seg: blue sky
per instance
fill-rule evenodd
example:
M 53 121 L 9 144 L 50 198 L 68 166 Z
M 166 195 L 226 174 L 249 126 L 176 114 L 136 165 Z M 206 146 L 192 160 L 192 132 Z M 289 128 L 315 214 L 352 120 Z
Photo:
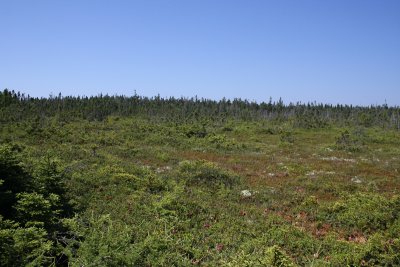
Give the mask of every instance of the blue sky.
M 46 1 L 0 0 L 0 89 L 7 88 L 20 91 L 33 96 L 47 96 L 60 93 L 64 95 L 96 95 L 100 93 L 132 95 L 136 91 L 139 95 L 154 96 L 197 96 L 215 99 L 239 97 L 259 101 L 278 100 L 281 96 L 285 103 L 299 101 L 364 105 L 379 104 L 400 105 L 400 1 L 380 0 L 315 0 L 273 0 L 251 1 L 194 0 L 176 1 L 170 0 L 112 1 L 90 0 Z

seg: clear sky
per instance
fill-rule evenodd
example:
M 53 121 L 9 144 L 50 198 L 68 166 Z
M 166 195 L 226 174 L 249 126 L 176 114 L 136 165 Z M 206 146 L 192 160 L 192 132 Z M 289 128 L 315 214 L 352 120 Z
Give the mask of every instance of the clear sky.
M 0 90 L 7 88 L 35 96 L 57 95 L 60 91 L 63 95 L 96 95 L 100 93 L 132 95 L 136 91 L 139 95 L 152 96 L 197 96 L 215 99 L 239 97 L 259 101 L 278 100 L 281 96 L 284 102 L 309 101 L 363 105 L 378 104 L 400 105 L 400 0 L 247 0 L 183 0 L 141 1 L 61 0 L 0 0 Z

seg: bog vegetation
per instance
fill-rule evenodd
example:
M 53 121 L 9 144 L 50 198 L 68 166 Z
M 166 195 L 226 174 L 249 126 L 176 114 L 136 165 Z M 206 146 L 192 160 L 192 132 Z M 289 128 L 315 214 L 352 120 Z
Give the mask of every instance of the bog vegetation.
M 214 101 L 195 98 L 191 99 L 128 97 L 119 96 L 31 98 L 22 94 L 4 90 L 0 96 L 0 266 L 287 266 L 400 266 L 400 108 L 385 105 L 365 107 L 295 103 L 286 105 L 281 101 L 256 104 L 241 99 Z

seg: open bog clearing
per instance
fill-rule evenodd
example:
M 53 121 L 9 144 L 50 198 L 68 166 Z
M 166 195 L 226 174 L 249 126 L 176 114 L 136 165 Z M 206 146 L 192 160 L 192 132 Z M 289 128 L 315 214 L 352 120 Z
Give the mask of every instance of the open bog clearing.
M 261 113 L 244 102 L 242 107 L 215 102 L 203 103 L 186 100 L 186 112 L 182 112 L 182 102 L 138 99 L 125 111 L 117 98 L 19 100 L 3 93 L 1 124 L 1 236 L 1 265 L 21 265 L 33 262 L 38 265 L 105 266 L 295 266 L 400 265 L 400 133 L 392 118 L 399 115 L 399 108 L 371 110 L 367 108 L 356 113 L 361 117 L 346 117 L 337 109 L 336 117 L 288 115 L 289 107 L 272 106 L 268 112 Z M 330 109 L 320 106 L 321 114 Z M 382 110 L 388 117 L 378 117 Z M 369 121 L 361 114 L 369 114 Z

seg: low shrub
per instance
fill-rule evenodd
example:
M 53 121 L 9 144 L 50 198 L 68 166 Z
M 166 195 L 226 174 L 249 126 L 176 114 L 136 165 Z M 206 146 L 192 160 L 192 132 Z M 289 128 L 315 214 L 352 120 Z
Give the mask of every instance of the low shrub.
M 354 132 L 350 132 L 347 130 L 343 131 L 336 139 L 335 148 L 338 150 L 342 150 L 350 152 L 359 152 L 363 150 L 368 139 L 367 135 L 365 131 L 365 130 L 360 128 L 353 131 Z
M 282 249 L 275 245 L 270 247 L 261 246 L 257 248 L 253 246 L 248 246 L 236 254 L 235 257 L 224 263 L 221 265 L 228 266 L 260 267 L 264 266 L 279 267 L 292 267 L 296 266 L 290 258 L 286 254 Z
M 328 209 L 328 211 L 334 223 L 338 226 L 344 226 L 350 229 L 358 229 L 367 232 L 386 229 L 394 219 L 393 208 L 393 202 L 381 195 L 372 193 L 355 193 L 347 196 L 331 205 Z
M 52 264 L 54 259 L 52 256 L 53 246 L 53 242 L 48 239 L 48 234 L 44 229 L 33 226 L 24 228 L 17 223 L 9 220 L 4 220 L 0 214 L 0 266 L 48 266 Z
M 224 149 L 228 150 L 237 148 L 240 146 L 232 139 L 227 137 L 226 135 L 215 134 L 213 135 L 209 135 L 206 140 L 216 148 L 219 149 Z
M 215 185 L 222 184 L 226 186 L 232 186 L 240 182 L 240 177 L 232 173 L 222 169 L 214 163 L 201 160 L 195 161 L 184 161 L 179 164 L 179 175 L 184 179 L 190 184 L 196 184 Z
M 289 131 L 282 131 L 282 133 L 280 135 L 280 140 L 282 144 L 293 144 L 295 140 L 293 132 Z

